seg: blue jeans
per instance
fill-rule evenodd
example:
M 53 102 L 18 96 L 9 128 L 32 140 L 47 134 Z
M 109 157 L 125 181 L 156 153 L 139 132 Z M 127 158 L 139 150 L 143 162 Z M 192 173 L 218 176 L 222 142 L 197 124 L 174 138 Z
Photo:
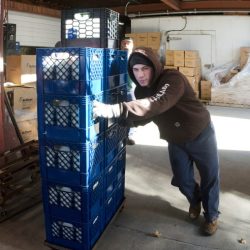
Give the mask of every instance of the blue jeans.
M 216 139 L 213 125 L 210 123 L 201 133 L 198 137 L 191 141 L 180 145 L 169 143 L 169 155 L 173 174 L 172 185 L 179 187 L 180 191 L 184 194 L 191 205 L 195 205 L 201 201 L 203 206 L 205 219 L 210 222 L 211 221 L 218 218 L 219 213 L 218 209 L 219 205 L 219 192 L 220 188 L 219 171 L 219 163 Z M 194 176 L 194 162 L 200 174 L 200 184 L 197 183 Z

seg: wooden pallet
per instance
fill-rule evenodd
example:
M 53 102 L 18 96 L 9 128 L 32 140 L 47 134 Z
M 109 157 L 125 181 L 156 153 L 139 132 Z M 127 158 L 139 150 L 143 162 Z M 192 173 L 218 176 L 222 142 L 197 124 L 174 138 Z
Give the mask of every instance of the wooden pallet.
M 38 155 L 38 141 L 33 141 L 22 145 L 0 156 L 0 222 L 1 222 L 24 210 L 42 201 L 41 200 L 40 172 L 39 164 Z

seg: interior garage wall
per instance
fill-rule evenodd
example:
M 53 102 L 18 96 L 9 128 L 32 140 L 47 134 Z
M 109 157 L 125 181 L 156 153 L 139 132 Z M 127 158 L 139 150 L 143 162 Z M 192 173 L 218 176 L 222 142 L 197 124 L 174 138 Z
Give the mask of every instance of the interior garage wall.
M 250 16 L 243 16 L 239 15 L 235 16 L 231 15 L 224 15 L 218 16 L 214 15 L 208 16 L 193 16 L 188 16 L 173 16 L 151 17 L 135 18 L 131 20 L 131 28 L 132 32 L 147 32 L 170 31 L 168 35 L 193 34 L 208 34 L 211 39 L 211 43 L 210 47 L 212 56 L 211 63 L 215 66 L 219 66 L 226 63 L 239 60 L 240 54 L 240 47 L 250 47 Z M 178 43 L 182 45 L 178 49 L 184 50 L 193 49 L 202 45 L 195 44 L 195 36 L 189 36 L 192 41 L 185 44 L 181 43 Z M 174 43 L 173 39 L 172 41 L 166 43 L 166 48 L 171 49 L 171 47 Z M 202 49 L 206 50 L 205 44 Z M 187 22 L 185 27 L 185 17 Z M 198 39 L 196 43 L 200 42 Z M 183 29 L 185 30 L 177 31 Z
M 9 11 L 8 14 L 8 23 L 12 23 L 16 24 L 16 41 L 20 42 L 20 46 L 30 46 L 53 47 L 58 40 L 59 42 L 61 34 L 60 35 L 61 26 L 60 19 L 41 15 L 26 13 L 25 12 Z

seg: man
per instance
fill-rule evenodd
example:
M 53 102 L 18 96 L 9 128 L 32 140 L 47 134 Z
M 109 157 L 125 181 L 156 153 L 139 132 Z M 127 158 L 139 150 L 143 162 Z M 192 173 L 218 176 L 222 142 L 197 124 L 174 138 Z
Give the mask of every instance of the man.
M 133 50 L 134 46 L 133 39 L 125 37 L 121 42 L 121 50 L 126 50 L 128 53 L 128 57 L 130 56 Z M 136 99 L 134 95 L 135 84 L 134 83 L 128 75 L 127 95 L 127 100 L 130 101 L 134 100 Z M 132 127 L 129 129 L 127 141 L 127 145 L 134 145 L 135 143 L 135 138 L 136 128 L 134 127 Z
M 161 138 L 168 141 L 169 156 L 173 174 L 173 176 L 171 184 L 178 187 L 181 192 L 185 195 L 189 203 L 189 216 L 193 221 L 199 217 L 201 210 L 201 202 L 203 207 L 205 221 L 202 228 L 205 235 L 213 235 L 217 229 L 217 221 L 219 214 L 218 208 L 219 204 L 219 169 L 217 148 L 215 134 L 209 112 L 197 98 L 192 88 L 185 77 L 181 73 L 176 70 L 163 70 L 161 63 L 151 49 L 147 48 L 136 48 L 128 60 L 128 71 L 131 78 L 136 83 L 135 94 L 137 100 L 111 105 L 107 105 L 96 102 L 94 105 L 93 111 L 96 116 L 107 117 L 119 117 L 129 123 L 133 123 L 139 125 L 152 121 L 158 126 Z M 194 176 L 194 162 L 200 174 L 200 183 L 196 182 Z

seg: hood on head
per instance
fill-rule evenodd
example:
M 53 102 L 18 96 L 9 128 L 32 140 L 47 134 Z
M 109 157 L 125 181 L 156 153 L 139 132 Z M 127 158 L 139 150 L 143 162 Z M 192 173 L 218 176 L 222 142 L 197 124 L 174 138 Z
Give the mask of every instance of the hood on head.
M 155 80 L 158 78 L 163 69 L 163 67 L 159 59 L 157 54 L 150 48 L 144 47 L 138 47 L 132 52 L 128 60 L 128 73 L 132 81 L 138 86 L 140 86 L 136 79 L 135 78 L 133 72 L 133 65 L 138 64 L 142 64 L 147 65 L 153 67 L 154 76 L 153 74 L 152 82 L 151 86 L 154 85 Z

